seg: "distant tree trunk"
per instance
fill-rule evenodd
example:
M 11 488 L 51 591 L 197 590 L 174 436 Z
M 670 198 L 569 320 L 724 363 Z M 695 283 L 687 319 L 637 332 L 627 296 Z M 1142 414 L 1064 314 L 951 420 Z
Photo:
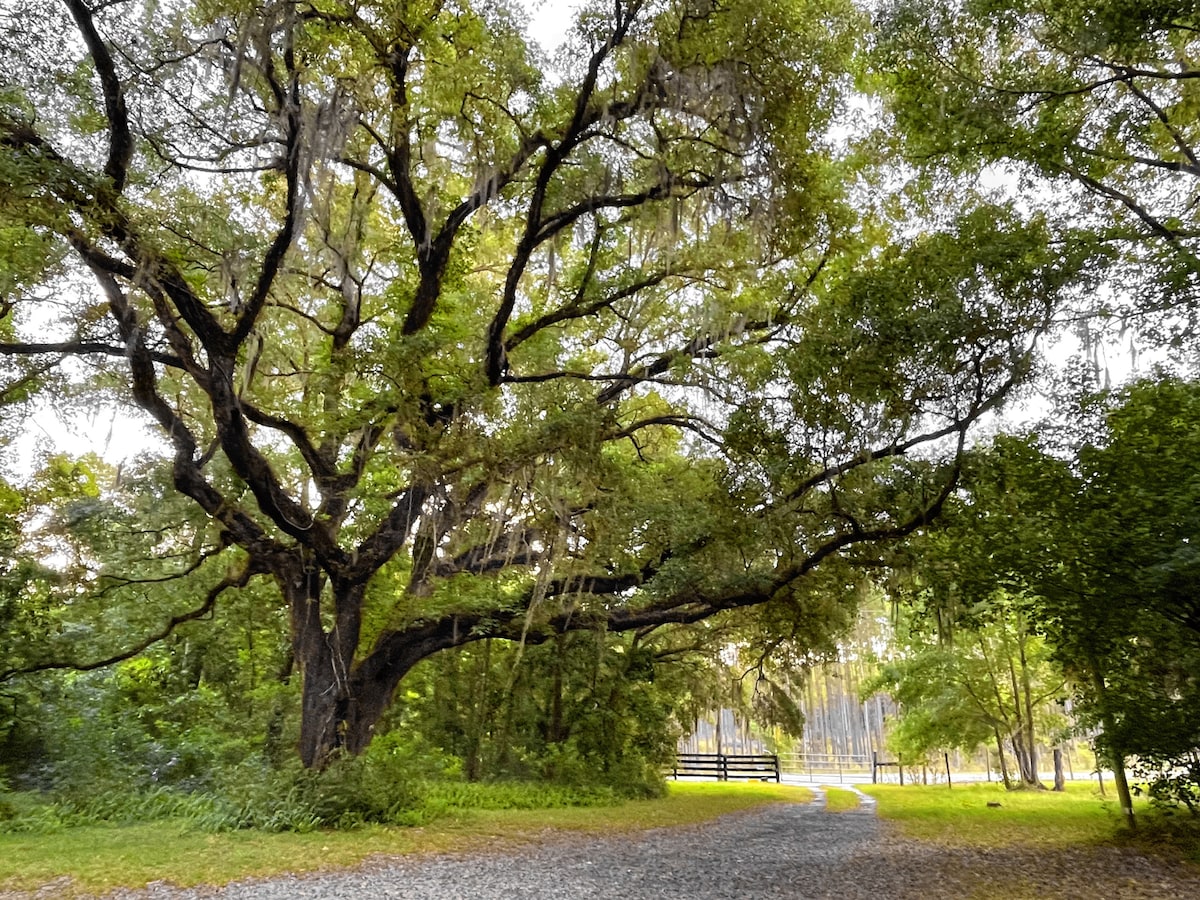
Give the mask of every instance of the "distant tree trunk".
M 483 652 L 479 654 L 472 686 L 475 702 L 471 704 L 471 711 L 467 721 L 467 747 L 466 758 L 463 763 L 464 771 L 468 781 L 478 781 L 481 775 L 483 742 L 483 723 L 488 719 L 488 685 L 492 669 L 492 641 L 483 641 Z
M 1031 784 L 1029 769 L 1028 757 L 1023 746 L 1023 736 L 1019 729 L 1018 732 L 1012 735 L 1010 740 L 1017 766 L 1018 775 L 1022 785 L 1027 786 Z
M 1054 791 L 1059 792 L 1065 791 L 1065 776 L 1063 766 L 1063 749 L 1055 747 L 1053 751 L 1054 773 Z
M 284 698 L 278 697 L 274 701 L 264 737 L 263 748 L 264 756 L 273 763 L 278 765 L 282 762 L 284 750 L 282 739 L 286 714 Z M 289 684 L 295 664 L 294 653 L 289 649 L 284 660 L 276 674 L 276 680 L 282 685 Z
M 995 709 L 990 717 L 993 722 L 993 728 L 998 750 L 1003 778 L 1006 790 L 1014 789 L 1004 754 L 1004 745 L 999 726 L 1003 724 L 1012 741 L 1018 768 L 1018 776 L 1022 774 L 1021 757 L 1017 742 L 1013 736 L 1020 732 L 1020 706 L 1010 654 L 1006 645 L 1006 655 L 1009 661 L 1009 671 L 1012 678 L 1013 704 L 1016 708 L 1017 721 L 1014 727 L 1008 716 L 1009 706 L 1004 697 L 1000 686 L 1003 675 L 997 672 L 1001 665 L 993 666 L 983 634 L 980 632 L 977 637 L 982 656 L 987 665 L 988 681 L 996 702 Z
M 1132 806 L 1132 798 L 1125 773 L 1125 754 L 1119 749 L 1109 744 L 1107 750 L 1112 766 L 1117 795 L 1123 816 L 1130 830 L 1136 830 L 1136 823 Z M 1093 658 L 1090 662 L 1092 679 L 1100 702 L 1102 728 L 1109 736 L 1115 732 L 1107 701 L 1107 685 L 1097 660 Z
M 1031 787 L 1041 787 L 1036 771 L 1032 721 L 1029 716 L 1029 709 L 1024 698 L 1011 650 L 1008 650 L 1008 665 L 1011 684 L 1013 707 L 1016 719 L 1015 727 L 1011 739 L 1021 781 L 1023 785 Z M 1017 640 L 1018 652 L 1023 663 L 1022 640 Z
M 566 641 L 564 635 L 558 634 L 555 641 L 555 653 L 552 660 L 553 672 L 553 679 L 551 689 L 551 698 L 548 733 L 547 738 L 548 742 L 553 744 L 562 743 L 565 739 L 563 723 L 563 661 L 566 651 Z
M 1027 635 L 1023 616 L 1020 616 L 1018 622 L 1020 630 L 1017 643 L 1021 674 L 1021 683 L 1024 706 L 1024 740 L 1029 769 L 1029 777 L 1027 783 L 1042 789 L 1038 768 L 1037 752 L 1033 708 L 1033 693 L 1032 680 L 1026 656 Z
M 999 763 L 1003 782 L 1006 790 L 1012 790 L 1012 785 L 1008 768 L 1004 752 L 1003 740 L 999 731 L 998 727 L 994 727 L 994 733 L 998 751 Z
M 512 737 L 518 718 L 517 704 L 524 698 L 535 695 L 537 684 L 533 681 L 530 667 L 526 658 L 527 642 L 523 639 L 515 645 L 510 664 L 510 673 L 504 688 L 498 700 L 496 716 L 499 720 L 499 728 L 494 732 L 493 749 L 493 761 L 499 769 L 507 769 L 513 764 L 515 744 Z M 535 699 L 534 705 L 538 706 Z
M 1113 773 L 1118 798 L 1125 821 L 1131 830 L 1136 830 L 1136 822 L 1132 806 L 1132 798 L 1125 771 L 1126 759 L 1124 754 L 1116 750 L 1112 750 Z

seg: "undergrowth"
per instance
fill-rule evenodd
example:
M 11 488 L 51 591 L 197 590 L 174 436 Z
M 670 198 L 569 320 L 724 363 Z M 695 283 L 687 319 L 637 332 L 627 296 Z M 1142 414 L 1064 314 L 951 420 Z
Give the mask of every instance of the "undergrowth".
M 416 780 L 378 758 L 345 759 L 321 773 L 248 764 L 224 774 L 214 786 L 202 791 L 187 792 L 176 786 L 91 785 L 46 792 L 0 792 L 0 833 L 52 834 L 68 828 L 90 825 L 125 825 L 170 820 L 201 831 L 216 832 L 252 829 L 268 832 L 308 832 L 321 828 L 345 829 L 367 824 L 420 826 L 459 810 L 546 809 L 614 805 L 630 795 L 607 785 L 580 786 L 522 782 L 470 783 L 445 777 Z

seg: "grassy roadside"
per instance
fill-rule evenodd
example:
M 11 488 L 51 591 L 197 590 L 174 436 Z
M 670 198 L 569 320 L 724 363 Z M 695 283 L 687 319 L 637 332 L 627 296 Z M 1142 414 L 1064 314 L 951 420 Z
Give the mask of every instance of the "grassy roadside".
M 857 809 L 859 805 L 859 797 L 853 791 L 829 787 L 823 788 L 826 798 L 826 810 L 830 812 L 842 812 Z
M 805 788 L 763 783 L 671 783 L 666 798 L 631 802 L 609 807 L 563 808 L 544 810 L 462 810 L 420 828 L 370 827 L 344 831 L 269 834 L 251 831 L 210 834 L 188 829 L 186 823 L 163 822 L 122 827 L 87 826 L 49 835 L 0 834 L 0 890 L 30 890 L 55 881 L 57 896 L 68 897 L 163 881 L 182 886 L 222 883 L 241 878 L 355 866 L 371 857 L 491 849 L 542 839 L 548 830 L 583 833 L 622 833 L 646 828 L 690 825 L 773 802 L 807 802 L 813 796 Z
M 1200 863 L 1200 824 L 1185 813 L 1168 817 L 1151 809 L 1145 801 L 1134 801 L 1140 829 L 1132 836 L 1122 828 L 1118 807 L 1110 791 L 1108 798 L 1100 797 L 1094 783 L 1068 783 L 1067 791 L 1005 791 L 1000 784 L 987 784 L 925 786 L 867 785 L 862 789 L 878 800 L 878 815 L 896 823 L 902 835 L 947 846 L 974 847 L 1024 846 L 1051 849 L 1078 846 L 1131 846 L 1151 854 Z

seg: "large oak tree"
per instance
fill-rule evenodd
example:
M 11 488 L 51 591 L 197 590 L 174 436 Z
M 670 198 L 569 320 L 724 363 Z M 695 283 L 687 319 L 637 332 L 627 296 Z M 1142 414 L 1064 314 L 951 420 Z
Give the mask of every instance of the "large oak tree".
M 163 610 L 168 630 L 256 577 L 274 579 L 290 612 L 291 641 L 303 678 L 302 760 L 309 766 L 364 749 L 402 676 L 425 656 L 487 637 L 537 642 L 572 629 L 649 630 L 764 604 L 778 625 L 815 614 L 804 581 L 823 561 L 870 561 L 873 546 L 920 529 L 950 492 L 968 430 L 1028 374 L 1034 344 L 1079 263 L 1008 209 L 961 205 L 922 223 L 865 188 L 864 163 L 831 126 L 847 99 L 862 16 L 840 0 L 615 0 L 584 8 L 561 53 L 550 59 L 522 34 L 520 9 L 465 0 L 209 0 L 202 3 L 36 0 L 3 7 L 0 100 L 0 373 L 10 419 L 40 395 L 115 403 L 150 419 L 161 436 L 175 489 L 205 512 L 208 531 L 186 538 L 208 580 L 192 608 Z M 114 658 L 141 645 L 146 636 L 125 635 L 109 649 Z

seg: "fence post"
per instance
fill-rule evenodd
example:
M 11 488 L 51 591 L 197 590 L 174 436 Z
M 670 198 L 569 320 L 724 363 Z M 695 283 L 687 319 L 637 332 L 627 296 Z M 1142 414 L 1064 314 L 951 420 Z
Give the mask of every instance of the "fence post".
M 878 768 L 877 755 L 877 751 L 872 751 L 872 782 L 873 784 L 877 783 L 877 774 Z

